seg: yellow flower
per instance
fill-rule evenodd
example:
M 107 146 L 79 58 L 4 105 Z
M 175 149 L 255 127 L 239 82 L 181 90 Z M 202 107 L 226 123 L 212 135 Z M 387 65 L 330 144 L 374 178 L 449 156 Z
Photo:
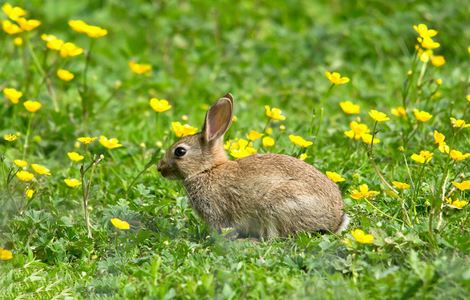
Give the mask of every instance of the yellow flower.
M 149 103 L 151 107 L 155 112 L 160 112 L 158 113 L 164 112 L 170 109 L 171 109 L 172 106 L 169 104 L 168 100 L 164 99 L 151 98 Z
M 382 122 L 390 120 L 388 116 L 384 113 L 376 110 L 372 110 L 370 111 L 369 112 L 369 116 L 377 122 Z
M 286 126 L 282 124 L 279 126 L 279 130 L 282 132 L 284 132 L 286 130 Z
M 392 114 L 398 117 L 405 117 L 406 115 L 406 111 L 404 107 L 402 106 L 397 106 L 399 107 L 392 108 L 391 111 Z
M 32 113 L 34 113 L 41 109 L 42 105 L 40 102 L 31 100 L 28 100 L 23 103 L 23 104 L 26 110 Z
M 18 18 L 23 17 L 26 15 L 26 11 L 22 8 L 17 6 L 12 6 L 11 4 L 7 3 L 6 3 L 2 6 L 2 10 L 11 20 L 16 21 Z
M 81 183 L 78 179 L 72 178 L 68 178 L 64 179 L 65 184 L 69 187 L 74 188 L 75 188 L 81 185 Z
M 356 199 L 354 200 L 366 199 L 374 197 L 380 193 L 377 191 L 369 191 L 368 185 L 367 184 L 363 184 L 361 185 L 360 185 L 358 190 L 356 189 L 354 189 L 351 193 L 351 198 Z
M 274 130 L 270 127 L 269 127 L 265 129 L 265 133 L 269 135 L 271 135 L 273 131 Z
M 363 230 L 359 229 L 356 229 L 352 231 L 351 234 L 357 242 L 361 243 L 362 244 L 372 244 L 374 240 L 374 236 L 371 234 L 366 234 Z
M 234 123 L 238 122 L 238 117 L 234 115 L 232 117 L 232 122 Z
M 422 150 L 419 154 L 412 154 L 411 159 L 421 164 L 423 164 L 427 163 L 432 160 L 433 155 L 434 154 L 426 150 Z
M 446 143 L 447 142 L 443 142 L 438 144 L 438 150 L 442 153 L 448 153 L 450 152 L 450 148 L 449 147 Z
M 380 143 L 380 139 L 378 139 L 375 135 L 372 141 L 372 135 L 368 133 L 363 133 L 365 134 L 362 134 L 361 138 L 364 143 L 370 145 L 373 141 L 373 144 L 377 144 Z
M 0 247 L 0 260 L 7 261 L 5 260 L 9 260 L 13 258 L 13 253 L 11 251 Z
M 470 94 L 466 95 L 466 99 L 469 103 L 470 101 Z
M 22 168 L 27 166 L 28 164 L 28 162 L 24 160 L 16 159 L 13 161 L 16 166 Z
M 69 81 L 73 79 L 75 77 L 73 73 L 65 69 L 58 69 L 57 71 L 57 75 L 59 78 L 60 79 L 64 81 Z
M 35 178 L 33 174 L 27 171 L 19 171 L 16 173 L 16 177 L 20 180 L 26 182 L 32 181 Z
M 117 218 L 112 218 L 111 221 L 112 225 L 116 228 L 122 230 L 129 230 L 130 228 L 130 226 L 128 222 L 121 220 Z
M 282 110 L 281 110 L 278 108 L 271 108 L 270 106 L 266 105 L 264 107 L 266 116 L 271 119 L 277 121 L 282 121 L 286 119 L 287 118 L 283 115 L 282 114 Z
M 23 93 L 13 88 L 4 88 L 3 91 L 4 96 L 13 104 L 17 104 L 19 101 L 19 100 L 23 95 Z
M 142 64 L 136 63 L 132 61 L 129 61 L 128 64 L 129 67 L 133 73 L 139 74 L 143 74 L 148 73 L 152 71 L 152 66 L 149 64 Z
M 83 144 L 87 145 L 91 143 L 97 139 L 96 137 L 81 137 L 77 138 L 77 141 Z
M 38 20 L 32 19 L 28 20 L 24 18 L 18 18 L 17 22 L 20 26 L 22 30 L 27 31 L 31 31 L 40 26 L 41 24 L 42 23 Z
M 339 174 L 335 172 L 329 171 L 327 171 L 326 174 L 329 179 L 336 183 L 345 181 L 345 179 Z
M 5 140 L 9 142 L 13 142 L 13 141 L 17 140 L 18 136 L 14 134 L 6 134 L 3 136 L 4 140 Z
M 436 84 L 440 86 L 441 84 L 442 86 L 443 80 L 441 78 L 437 78 L 439 79 L 436 79 Z
M 65 42 L 67 43 L 63 43 L 60 48 L 60 56 L 65 58 L 66 57 L 72 57 L 77 56 L 83 53 L 84 51 L 83 49 L 70 42 Z
M 303 148 L 305 148 L 310 146 L 314 143 L 313 142 L 306 140 L 300 136 L 293 135 L 289 135 L 289 140 L 294 144 Z
M 435 49 L 440 47 L 440 45 L 439 43 L 434 41 L 432 38 L 428 37 L 423 37 L 425 38 L 418 38 L 418 40 L 421 44 L 422 47 L 428 49 Z
M 37 173 L 41 175 L 51 175 L 50 170 L 44 166 L 39 164 L 31 164 L 32 169 Z
M 81 20 L 70 20 L 68 23 L 71 28 L 75 31 L 77 32 L 86 34 L 88 37 L 93 38 L 100 38 L 107 35 L 108 31 L 98 26 L 90 25 L 85 22 Z
M 428 27 L 424 24 L 419 24 L 417 25 L 413 25 L 413 29 L 423 38 L 436 36 L 438 32 L 436 30 L 432 29 L 428 29 Z
M 238 139 L 240 140 L 233 141 L 229 141 L 225 146 L 227 150 L 229 150 L 231 156 L 238 159 L 238 158 L 242 158 L 256 153 L 256 149 L 252 147 L 248 141 L 244 139 Z
M 71 160 L 75 162 L 76 162 L 80 161 L 84 159 L 84 156 L 83 156 L 76 152 L 68 152 L 67 155 L 69 158 Z
M 254 141 L 262 137 L 263 135 L 263 134 L 254 130 L 252 130 L 246 135 L 248 136 L 246 136 L 248 140 L 253 141 Z
M 450 118 L 452 126 L 455 128 L 466 128 L 470 126 L 470 124 L 465 124 L 467 123 L 463 120 L 461 119 L 457 119 L 452 117 Z
M 459 161 L 464 160 L 469 157 L 470 157 L 470 153 L 466 153 L 464 154 L 461 152 L 457 150 L 451 150 L 449 154 L 452 159 L 456 161 Z
M 432 55 L 432 50 L 424 50 L 418 47 L 418 56 L 420 60 L 424 63 L 427 63 Z
M 183 125 L 179 122 L 172 122 L 172 128 L 174 132 L 177 137 L 182 137 L 192 135 L 194 135 L 199 130 L 195 127 L 193 127 L 188 124 Z
M 112 138 L 108 139 L 108 138 L 104 136 L 100 136 L 99 143 L 108 149 L 113 149 L 117 148 L 122 147 L 122 144 L 119 144 L 119 140 L 116 138 Z
M 7 20 L 3 20 L 5 21 L 2 21 L 2 28 L 6 33 L 10 35 L 14 35 L 22 32 L 23 30 L 17 25 Z
M 35 192 L 34 189 L 30 188 L 27 188 L 25 192 L 25 197 L 29 199 L 31 199 L 33 196 Z
M 267 136 L 262 139 L 262 145 L 265 147 L 271 147 L 275 145 L 275 140 L 271 137 Z
M 444 142 L 445 141 L 445 137 L 444 134 L 441 133 L 436 130 L 435 129 L 433 133 L 434 139 L 435 144 L 440 144 Z
M 21 37 L 17 37 L 13 39 L 13 44 L 16 46 L 22 46 L 23 44 L 23 39 Z
M 359 123 L 355 121 L 352 121 L 349 126 L 350 126 L 351 130 L 343 132 L 348 137 L 352 139 L 358 140 L 362 138 L 363 135 L 368 133 L 371 131 L 370 130 L 366 124 Z
M 429 121 L 432 117 L 433 116 L 429 113 L 425 111 L 421 111 L 417 109 L 414 109 L 413 112 L 414 115 L 417 120 L 421 122 L 425 122 Z
M 393 186 L 394 186 L 399 189 L 403 190 L 411 188 L 409 184 L 397 181 L 392 181 Z
M 444 56 L 440 56 L 441 55 L 437 56 L 431 56 L 431 62 L 434 66 L 439 67 L 445 64 L 446 61 L 445 60 Z
M 328 70 L 325 74 L 327 78 L 332 84 L 336 85 L 340 85 L 348 83 L 351 80 L 347 77 L 341 77 L 341 74 L 337 72 L 328 72 Z
M 308 158 L 308 154 L 306 153 L 302 153 L 301 155 L 300 153 L 299 159 L 303 161 L 305 161 L 306 158 Z
M 339 103 L 339 104 L 342 110 L 347 114 L 359 114 L 360 112 L 360 106 L 351 102 L 352 101 L 343 101 Z
M 453 207 L 451 208 L 461 209 L 467 205 L 468 203 L 468 201 L 457 199 L 454 200 L 447 198 L 448 206 Z
M 470 180 L 465 180 L 465 181 L 458 183 L 460 182 L 452 181 L 452 183 L 453 185 L 460 190 L 463 191 L 470 189 Z

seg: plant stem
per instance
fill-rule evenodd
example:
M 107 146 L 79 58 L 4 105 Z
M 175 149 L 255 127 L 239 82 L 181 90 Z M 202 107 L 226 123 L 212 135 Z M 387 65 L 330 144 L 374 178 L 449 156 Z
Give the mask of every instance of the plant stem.
M 27 129 L 24 146 L 23 147 L 23 152 L 22 159 L 24 160 L 26 156 L 27 151 L 29 144 L 29 140 L 31 129 L 32 121 L 34 114 L 35 113 L 31 113 L 29 117 Z

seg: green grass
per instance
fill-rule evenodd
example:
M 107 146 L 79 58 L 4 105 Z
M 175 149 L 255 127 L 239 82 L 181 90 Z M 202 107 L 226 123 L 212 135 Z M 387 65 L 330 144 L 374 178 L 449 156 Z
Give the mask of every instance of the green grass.
M 0 31 L 0 89 L 13 86 L 25 93 L 21 101 L 37 98 L 44 107 L 34 115 L 25 160 L 50 168 L 52 176 L 38 176 L 33 185 L 36 193 L 30 201 L 23 196 L 26 184 L 15 178 L 8 180 L 8 173 L 13 169 L 12 159 L 22 158 L 30 112 L 1 98 L 0 135 L 18 132 L 22 134 L 15 143 L 0 139 L 0 247 L 13 250 L 14 259 L 0 262 L 0 299 L 124 298 L 129 299 L 211 298 L 224 299 L 254 298 L 331 299 L 467 299 L 470 295 L 470 241 L 468 205 L 460 210 L 444 206 L 439 220 L 442 190 L 468 202 L 469 191 L 457 192 L 451 183 L 469 178 L 468 160 L 454 162 L 434 145 L 433 130 L 444 133 L 450 148 L 469 151 L 469 129 L 452 129 L 449 117 L 469 120 L 469 52 L 468 1 L 216 1 L 71 1 L 10 1 L 27 9 L 30 18 L 40 19 L 43 24 L 27 36 L 32 49 L 12 45 L 12 37 Z M 281 108 L 287 117 L 284 134 L 272 123 L 276 145 L 269 151 L 297 155 L 300 151 L 289 142 L 288 134 L 297 134 L 315 142 L 306 161 L 321 170 L 338 172 L 347 180 L 339 184 L 352 222 L 351 229 L 360 228 L 375 236 L 373 245 L 358 244 L 349 233 L 338 235 L 301 234 L 271 241 L 227 240 L 213 232 L 192 212 L 181 184 L 163 179 L 152 166 L 130 188 L 130 183 L 153 157 L 158 158 L 175 139 L 170 123 L 175 120 L 200 127 L 208 105 L 227 92 L 234 94 L 236 121 L 225 138 L 243 138 L 250 129 L 262 131 L 266 123 L 263 104 Z M 76 138 L 84 135 L 118 137 L 124 147 L 108 151 L 96 142 L 89 146 L 89 153 L 105 155 L 96 168 L 90 191 L 89 207 L 93 238 L 88 238 L 83 214 L 81 189 L 69 189 L 62 180 L 68 177 L 80 178 L 80 163 L 71 163 L 66 153 L 73 150 L 85 154 L 83 147 L 75 148 Z M 89 50 L 90 39 L 68 28 L 69 19 L 82 19 L 110 30 L 107 36 L 94 41 L 87 73 L 88 92 L 81 91 L 86 55 L 65 59 L 50 51 L 46 58 L 41 33 L 50 33 Z M 362 144 L 344 137 L 344 132 L 356 117 L 343 114 L 338 104 L 347 99 L 361 105 L 360 119 L 372 129 L 374 124 L 367 112 L 373 108 L 387 113 L 392 119 L 377 126 L 380 143 L 375 146 L 370 160 Z M 417 34 L 411 26 L 422 22 L 439 31 L 440 48 L 434 51 L 447 59 L 440 69 L 428 64 L 422 86 L 416 86 L 422 62 L 412 68 Z M 364 183 L 381 194 L 367 202 L 350 198 L 350 191 Z M 396 197 L 380 179 L 374 165 L 388 181 L 397 180 L 410 183 L 412 188 Z M 147 104 L 151 97 L 169 99 L 173 108 L 157 117 Z M 390 115 L 390 108 L 402 105 L 404 87 L 409 83 L 408 120 Z M 324 71 L 338 71 L 352 79 L 350 83 L 330 89 Z M 132 74 L 127 64 L 130 60 L 152 64 L 153 70 L 149 76 Z M 433 161 L 423 167 L 409 158 L 422 150 L 434 151 Z M 418 125 L 411 112 L 414 107 L 433 113 L 431 121 Z M 54 73 L 60 66 L 72 71 L 76 77 L 72 82 L 61 82 Z M 131 223 L 131 231 L 117 231 L 109 221 L 115 216 Z M 48 74 L 45 83 L 31 53 Z M 314 134 L 321 123 L 318 135 L 311 134 L 312 111 L 316 112 Z M 82 118 L 82 97 L 90 114 Z M 257 140 L 253 146 L 260 152 L 266 152 Z M 413 224 L 406 224 L 405 214 L 411 215 Z M 437 93 L 435 80 L 444 80 Z M 324 109 L 323 121 L 318 118 L 321 105 Z M 416 75 L 406 76 L 411 68 Z

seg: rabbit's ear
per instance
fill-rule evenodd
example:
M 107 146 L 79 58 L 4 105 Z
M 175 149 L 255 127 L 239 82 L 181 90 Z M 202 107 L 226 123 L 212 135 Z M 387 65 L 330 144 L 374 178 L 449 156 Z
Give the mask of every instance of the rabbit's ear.
M 203 131 L 203 135 L 206 142 L 210 142 L 219 138 L 223 136 L 230 126 L 231 125 L 233 108 L 233 100 L 232 95 L 228 94 L 218 100 L 209 110 L 206 115 L 204 127 Z

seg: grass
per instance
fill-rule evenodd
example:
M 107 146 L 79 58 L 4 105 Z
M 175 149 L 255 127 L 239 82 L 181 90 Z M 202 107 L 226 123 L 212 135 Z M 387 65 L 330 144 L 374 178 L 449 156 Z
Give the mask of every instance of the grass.
M 468 205 L 459 210 L 444 204 L 442 195 L 468 200 L 468 191 L 458 191 L 451 182 L 468 178 L 468 160 L 454 161 L 434 145 L 433 130 L 443 133 L 450 148 L 465 152 L 469 144 L 468 129 L 453 128 L 448 118 L 469 119 L 469 55 L 467 49 L 470 38 L 466 1 L 217 1 L 29 1 L 10 1 L 23 7 L 43 25 L 23 36 L 23 46 L 13 46 L 12 36 L 0 32 L 0 90 L 13 86 L 25 94 L 16 106 L 5 98 L 0 106 L 0 134 L 21 133 L 14 143 L 1 139 L 0 246 L 13 252 L 12 260 L 0 261 L 0 299 L 127 298 L 208 298 L 227 299 L 250 298 L 337 299 L 416 298 L 467 299 L 470 295 Z M 302 151 L 290 143 L 288 134 L 296 134 L 314 142 L 307 150 L 307 162 L 324 172 L 335 171 L 347 180 L 340 185 L 352 223 L 351 229 L 359 228 L 375 236 L 372 244 L 357 243 L 348 231 L 341 236 L 302 233 L 288 238 L 255 242 L 247 240 L 229 241 L 211 231 L 191 209 L 181 184 L 163 179 L 153 167 L 137 176 L 176 139 L 171 128 L 172 120 L 201 127 L 206 107 L 229 90 L 234 96 L 237 119 L 225 139 L 243 138 L 251 130 L 263 131 L 267 122 L 263 105 L 279 106 L 287 117 L 283 133 L 276 122 L 269 122 L 276 145 L 268 151 L 298 156 Z M 435 38 L 442 46 L 434 51 L 447 59 L 441 68 L 415 60 L 416 33 L 411 25 L 424 23 L 440 32 Z M 74 150 L 85 155 L 84 168 L 102 153 L 105 158 L 84 175 L 83 187 L 90 181 L 88 210 L 90 216 L 92 238 L 88 237 L 82 204 L 82 187 L 73 190 L 65 185 L 63 178 L 80 178 L 80 163 L 71 162 L 65 153 Z M 347 99 L 361 106 L 360 118 L 382 142 L 370 148 L 343 135 L 356 116 L 345 115 L 337 104 Z M 45 47 L 39 34 L 50 33 L 86 49 L 83 55 L 65 59 Z M 19 181 L 14 175 L 18 170 L 11 161 L 20 158 L 49 167 L 52 176 L 37 175 L 32 184 Z M 109 30 L 108 36 L 90 42 L 90 38 L 71 30 L 67 24 L 69 19 L 81 19 Z M 75 144 L 78 136 L 116 136 L 124 147 L 108 150 L 95 141 L 87 148 Z M 351 192 L 363 183 L 381 194 L 366 201 L 351 199 Z M 331 88 L 324 71 L 338 71 L 351 79 L 350 83 Z M 173 108 L 158 115 L 147 104 L 151 97 L 168 99 Z M 130 60 L 152 64 L 153 71 L 145 76 L 132 73 L 127 65 Z M 420 165 L 409 158 L 423 149 L 435 154 L 429 164 Z M 392 120 L 376 125 L 367 113 L 371 108 L 386 112 Z M 39 100 L 44 106 L 33 116 L 22 107 L 23 100 Z M 423 124 L 413 117 L 413 107 L 430 112 L 434 118 Z M 59 80 L 55 73 L 59 67 L 72 71 L 76 77 L 70 83 Z M 130 231 L 119 231 L 109 223 L 114 216 L 130 223 Z M 410 183 L 410 190 L 393 192 L 387 184 L 393 180 Z M 407 104 L 407 119 L 390 115 L 391 108 Z M 24 197 L 26 185 L 36 190 L 32 200 Z M 253 146 L 261 153 L 266 151 L 257 140 Z

